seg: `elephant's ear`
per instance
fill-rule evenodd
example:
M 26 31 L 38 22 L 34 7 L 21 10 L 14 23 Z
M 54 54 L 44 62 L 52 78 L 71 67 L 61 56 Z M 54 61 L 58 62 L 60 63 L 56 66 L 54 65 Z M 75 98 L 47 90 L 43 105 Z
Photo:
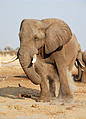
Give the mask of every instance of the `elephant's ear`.
M 54 51 L 61 46 L 65 45 L 70 39 L 71 39 L 72 35 L 71 31 L 67 24 L 60 24 L 54 23 L 56 24 L 51 24 L 51 25 L 46 31 L 46 37 L 45 46 L 45 50 L 46 54 L 48 54 Z

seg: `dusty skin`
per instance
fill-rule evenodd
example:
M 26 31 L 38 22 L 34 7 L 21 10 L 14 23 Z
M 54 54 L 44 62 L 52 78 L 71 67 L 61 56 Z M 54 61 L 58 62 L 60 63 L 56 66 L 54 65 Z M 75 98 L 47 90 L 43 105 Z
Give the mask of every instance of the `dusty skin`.
M 84 83 L 75 83 L 78 88 L 76 92 L 73 92 L 73 96 L 74 98 L 72 102 L 70 103 L 66 103 L 56 102 L 58 103 L 51 102 L 47 103 L 37 102 L 36 103 L 35 98 L 39 97 L 40 93 L 40 87 L 30 82 L 26 77 L 20 65 L 18 60 L 13 63 L 4 65 L 0 64 L 0 119 L 86 119 L 86 84 Z M 0 56 L 0 59 L 1 61 L 6 60 L 14 56 L 12 56 L 6 55 L 8 56 Z M 29 96 L 19 98 L 18 95 L 21 94 L 26 94 Z M 59 85 L 59 81 L 57 84 L 57 90 L 58 92 Z M 29 97 L 33 97 L 34 96 L 33 100 Z

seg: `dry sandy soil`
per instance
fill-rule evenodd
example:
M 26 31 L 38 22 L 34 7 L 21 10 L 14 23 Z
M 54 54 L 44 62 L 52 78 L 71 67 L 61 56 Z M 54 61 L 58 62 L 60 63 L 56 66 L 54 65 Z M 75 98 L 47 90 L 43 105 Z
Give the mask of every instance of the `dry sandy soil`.
M 70 103 L 63 103 L 59 102 L 55 103 L 51 102 L 47 103 L 38 102 L 37 103 L 35 99 L 27 98 L 28 97 L 20 98 L 18 96 L 20 93 L 25 94 L 32 95 L 38 97 L 40 94 L 40 88 L 32 83 L 26 78 L 24 73 L 20 65 L 18 60 L 13 63 L 4 65 L 0 64 L 0 119 L 86 119 L 86 84 L 84 83 L 76 83 L 74 84 L 78 87 L 76 92 L 73 92 L 73 96 L 74 98 L 72 102 Z M 0 56 L 0 60 L 6 60 L 13 56 Z M 59 87 L 59 82 L 57 83 L 58 87 Z M 57 90 L 58 92 L 58 89 Z

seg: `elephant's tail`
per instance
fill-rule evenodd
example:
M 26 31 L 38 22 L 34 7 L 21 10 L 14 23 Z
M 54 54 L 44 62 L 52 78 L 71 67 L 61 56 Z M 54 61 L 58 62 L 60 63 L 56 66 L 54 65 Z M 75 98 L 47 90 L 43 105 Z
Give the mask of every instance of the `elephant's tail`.
M 68 79 L 67 77 L 68 81 L 69 87 L 71 91 L 75 92 L 77 89 L 77 87 L 74 83 L 74 82 L 71 72 L 67 71 L 67 75 Z

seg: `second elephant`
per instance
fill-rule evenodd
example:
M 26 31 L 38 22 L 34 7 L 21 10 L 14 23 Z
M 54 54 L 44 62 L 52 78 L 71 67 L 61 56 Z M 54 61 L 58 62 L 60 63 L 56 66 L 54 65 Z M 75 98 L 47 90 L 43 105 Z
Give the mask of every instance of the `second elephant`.
M 75 81 L 77 81 L 86 82 L 86 51 L 82 52 L 80 49 L 79 55 L 78 53 L 76 61 L 77 63 L 76 68 L 78 69 L 78 73 L 74 76 L 77 76 L 75 77 Z

